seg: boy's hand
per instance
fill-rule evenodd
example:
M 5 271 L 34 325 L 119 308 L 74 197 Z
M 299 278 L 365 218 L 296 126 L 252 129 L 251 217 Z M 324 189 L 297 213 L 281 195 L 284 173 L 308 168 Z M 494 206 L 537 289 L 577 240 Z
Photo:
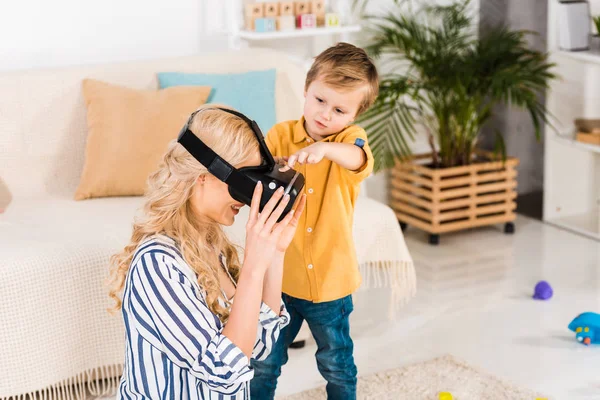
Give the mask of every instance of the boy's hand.
M 287 165 L 279 169 L 282 173 L 293 168 L 296 162 L 300 164 L 315 164 L 321 161 L 325 157 L 326 153 L 326 143 L 322 143 L 318 142 L 308 146 L 305 148 L 289 156 L 287 160 Z
M 279 156 L 273 156 L 275 163 L 282 166 L 287 164 L 288 158 L 287 156 L 277 157 Z

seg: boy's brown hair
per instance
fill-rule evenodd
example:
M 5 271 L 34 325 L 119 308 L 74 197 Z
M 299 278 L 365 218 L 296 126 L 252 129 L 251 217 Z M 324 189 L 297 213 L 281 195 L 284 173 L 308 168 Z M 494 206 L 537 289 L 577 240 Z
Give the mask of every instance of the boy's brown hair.
M 379 80 L 377 70 L 374 64 L 364 50 L 348 43 L 341 42 L 327 49 L 317 56 L 307 75 L 305 85 L 305 90 L 307 90 L 311 83 L 317 79 L 322 79 L 324 83 L 338 89 L 354 89 L 361 86 L 365 86 L 366 92 L 362 102 L 357 112 L 356 117 L 365 111 L 374 103 L 379 91 Z

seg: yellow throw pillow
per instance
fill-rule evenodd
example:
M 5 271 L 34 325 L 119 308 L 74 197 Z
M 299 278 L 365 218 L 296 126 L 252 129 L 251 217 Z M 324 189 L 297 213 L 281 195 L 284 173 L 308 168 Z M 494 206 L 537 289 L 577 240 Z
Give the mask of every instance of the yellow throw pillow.
M 148 176 L 157 168 L 169 142 L 175 138 L 191 113 L 205 103 L 211 91 L 211 87 L 201 86 L 181 86 L 158 90 L 136 90 L 86 78 L 83 82 L 83 93 L 87 109 L 88 134 L 83 172 L 75 196 L 75 200 L 80 200 L 99 197 L 144 195 Z

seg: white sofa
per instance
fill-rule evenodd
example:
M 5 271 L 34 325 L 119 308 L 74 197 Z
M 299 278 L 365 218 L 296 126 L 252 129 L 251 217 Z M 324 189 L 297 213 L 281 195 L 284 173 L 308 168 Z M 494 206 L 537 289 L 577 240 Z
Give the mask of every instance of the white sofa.
M 302 110 L 304 71 L 280 54 L 265 50 L 247 50 L 200 56 L 106 65 L 0 73 L 0 184 L 7 187 L 13 200 L 0 216 L 0 291 L 3 297 L 0 303 L 0 399 L 39 391 L 55 398 L 77 398 L 77 392 L 86 389 L 98 394 L 114 389 L 124 356 L 124 332 L 120 315 L 112 316 L 105 311 L 111 305 L 104 282 L 108 275 L 109 256 L 122 248 L 128 241 L 134 214 L 144 199 L 140 197 L 94 199 L 76 202 L 72 198 L 82 170 L 87 129 L 85 108 L 81 92 L 81 80 L 89 77 L 133 88 L 157 88 L 156 73 L 160 71 L 205 72 L 222 73 L 277 68 L 276 97 L 276 114 L 279 121 L 299 118 Z M 356 207 L 355 239 L 361 239 L 357 251 L 366 286 L 372 287 L 390 283 L 405 290 L 405 297 L 413 296 L 414 270 L 393 212 L 387 206 L 362 196 Z M 244 243 L 244 214 L 240 214 L 235 225 L 228 230 L 237 242 Z M 70 387 L 68 391 L 57 390 L 66 383 Z M 101 384 L 97 378 L 109 378 Z

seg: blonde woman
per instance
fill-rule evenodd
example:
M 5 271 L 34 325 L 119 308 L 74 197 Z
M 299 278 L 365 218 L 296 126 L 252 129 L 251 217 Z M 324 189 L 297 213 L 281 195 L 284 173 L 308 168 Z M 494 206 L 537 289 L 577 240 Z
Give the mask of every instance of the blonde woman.
M 277 222 L 289 200 L 282 190 L 277 191 L 259 214 L 262 185 L 256 185 L 247 224 L 243 266 L 239 262 L 237 250 L 225 235 L 222 225 L 233 225 L 235 216 L 244 205 L 230 197 L 227 185 L 213 176 L 177 142 L 172 142 L 157 172 L 151 175 L 142 217 L 134 223 L 131 241 L 122 252 L 113 257 L 111 297 L 115 299 L 117 309 L 122 309 L 126 331 L 125 365 L 117 395 L 117 399 L 249 399 L 249 380 L 254 376 L 249 359 L 265 359 L 282 328 L 288 324 L 289 316 L 281 300 L 281 291 L 284 253 L 293 238 L 306 198 L 301 196 L 296 209 Z M 259 165 L 261 161 L 258 143 L 250 127 L 241 118 L 224 111 L 207 106 L 192 117 L 188 128 L 204 143 L 236 168 Z

